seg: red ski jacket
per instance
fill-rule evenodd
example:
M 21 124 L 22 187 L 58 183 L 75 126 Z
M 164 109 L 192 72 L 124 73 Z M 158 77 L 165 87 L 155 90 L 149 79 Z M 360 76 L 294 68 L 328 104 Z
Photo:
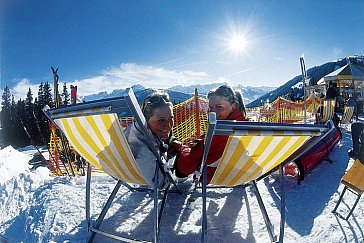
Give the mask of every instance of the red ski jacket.
M 179 174 L 182 174 L 186 176 L 195 172 L 198 168 L 202 161 L 203 152 L 204 148 L 204 138 L 194 141 L 192 146 L 183 148 L 177 160 L 177 164 L 176 168 Z M 207 159 L 207 165 L 211 165 L 219 159 L 220 159 L 222 155 L 228 140 L 228 136 L 220 136 L 216 135 L 213 136 L 210 148 Z M 228 116 L 227 120 L 232 120 L 245 121 L 249 120 L 244 116 L 243 116 L 239 110 L 236 110 Z M 207 166 L 207 183 L 210 182 L 216 169 L 216 167 Z

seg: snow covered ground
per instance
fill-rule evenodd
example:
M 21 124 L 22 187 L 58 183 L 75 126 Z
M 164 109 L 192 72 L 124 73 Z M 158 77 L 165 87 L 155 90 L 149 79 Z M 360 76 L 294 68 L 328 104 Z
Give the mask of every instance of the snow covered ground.
M 85 177 L 52 177 L 44 166 L 31 172 L 28 162 L 36 151 L 30 147 L 17 150 L 9 146 L 0 150 L 0 242 L 21 242 L 85 242 L 88 236 L 85 218 Z M 286 190 L 286 207 L 285 242 L 364 242 L 364 202 L 362 197 L 351 218 L 347 222 L 331 213 L 343 188 L 339 180 L 354 161 L 348 157 L 347 151 L 351 146 L 350 134 L 343 132 L 343 138 L 330 154 L 333 164 L 324 161 L 307 176 L 304 182 L 299 185 L 294 180 L 287 178 L 284 183 Z M 251 188 L 221 189 L 208 192 L 208 242 L 269 242 L 269 237 L 256 199 Z M 152 195 L 146 196 L 142 193 L 131 193 L 122 187 L 100 228 L 123 235 L 135 236 L 148 240 L 152 240 L 152 218 L 151 209 L 153 205 Z M 200 241 L 201 217 L 201 197 L 191 203 L 188 199 L 191 195 L 181 195 L 170 193 L 162 220 L 160 238 L 161 242 L 196 242 Z M 276 232 L 279 232 L 279 190 L 278 175 L 272 175 L 257 183 L 271 220 L 276 227 Z M 93 176 L 91 214 L 94 221 L 115 183 L 113 179 L 106 175 Z M 355 198 L 349 191 L 339 211 L 346 210 L 354 203 Z M 113 242 L 115 241 L 97 236 L 94 242 Z

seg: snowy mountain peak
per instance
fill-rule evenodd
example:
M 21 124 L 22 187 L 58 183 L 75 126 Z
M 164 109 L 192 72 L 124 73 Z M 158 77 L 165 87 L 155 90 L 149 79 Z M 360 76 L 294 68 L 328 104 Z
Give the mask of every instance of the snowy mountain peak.
M 183 85 L 173 86 L 167 90 L 172 100 L 177 103 L 185 100 L 189 98 L 194 95 L 194 94 L 196 88 L 200 96 L 205 97 L 209 91 L 218 87 L 222 85 L 227 85 L 227 83 L 210 83 L 212 84 L 199 85 L 181 86 Z M 234 89 L 241 92 L 244 99 L 244 103 L 247 104 L 265 94 L 271 91 L 276 87 L 255 87 L 238 85 L 236 86 L 230 86 Z M 89 95 L 84 97 L 84 101 L 89 101 L 93 100 L 102 99 L 120 96 L 125 94 L 125 89 L 115 89 L 109 94 L 106 92 L 101 92 L 97 94 Z M 145 87 L 139 84 L 136 84 L 131 87 L 136 94 L 138 101 L 145 97 L 154 90 Z

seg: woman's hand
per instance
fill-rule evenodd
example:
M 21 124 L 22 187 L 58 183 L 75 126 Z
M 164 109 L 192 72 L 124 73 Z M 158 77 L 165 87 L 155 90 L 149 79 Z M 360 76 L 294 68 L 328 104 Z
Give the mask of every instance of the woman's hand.
M 170 142 L 169 145 L 167 152 L 169 158 L 171 158 L 175 156 L 180 154 L 182 150 L 183 145 L 182 144 L 181 142 L 177 140 L 178 139 L 173 137 Z

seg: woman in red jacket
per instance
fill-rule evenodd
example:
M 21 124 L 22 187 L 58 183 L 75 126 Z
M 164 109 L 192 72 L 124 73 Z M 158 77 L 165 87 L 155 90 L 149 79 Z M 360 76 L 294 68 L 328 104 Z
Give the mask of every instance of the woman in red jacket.
M 244 121 L 248 120 L 246 117 L 246 113 L 241 94 L 235 91 L 230 87 L 226 85 L 223 85 L 209 92 L 207 97 L 209 101 L 209 108 L 210 112 L 215 112 L 218 120 L 233 120 Z M 183 148 L 176 162 L 176 177 L 185 177 L 195 172 L 199 167 L 202 161 L 204 143 L 202 138 L 199 140 L 195 140 L 191 146 Z M 225 148 L 229 136 L 220 136 L 214 135 L 211 144 L 207 159 L 207 181 L 210 182 Z

